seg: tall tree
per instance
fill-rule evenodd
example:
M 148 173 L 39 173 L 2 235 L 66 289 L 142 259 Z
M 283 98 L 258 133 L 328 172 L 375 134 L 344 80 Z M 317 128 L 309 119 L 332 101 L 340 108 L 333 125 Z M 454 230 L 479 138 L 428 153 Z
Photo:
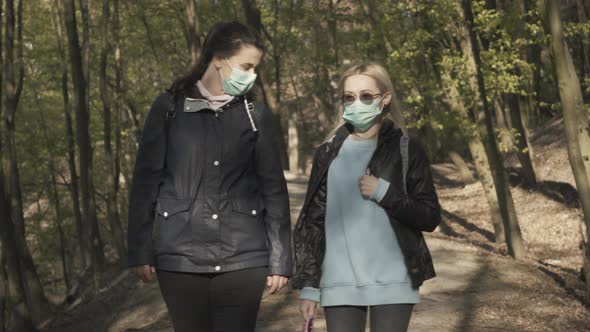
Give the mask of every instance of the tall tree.
M 107 217 L 109 222 L 112 237 L 117 253 L 120 258 L 120 264 L 126 265 L 126 252 L 124 231 L 120 222 L 117 195 L 118 197 L 118 160 L 113 152 L 112 143 L 112 123 L 111 100 L 107 85 L 107 75 L 108 55 L 110 52 L 111 46 L 109 42 L 110 0 L 103 0 L 103 10 L 101 24 L 101 45 L 100 56 L 99 87 L 103 110 L 103 130 L 105 157 L 108 167 L 107 173 L 106 200 Z M 118 111 L 115 115 L 115 133 L 118 129 Z M 115 57 L 119 56 L 120 49 L 116 49 Z
M 56 178 L 57 171 L 55 156 L 57 155 L 54 151 L 49 137 L 47 125 L 44 114 L 43 115 L 44 109 L 39 102 L 40 96 L 36 88 L 34 92 L 35 93 L 36 107 L 39 113 L 38 121 L 49 156 L 48 165 L 48 170 L 50 174 L 50 182 L 47 190 L 50 194 L 50 200 L 52 203 L 55 210 L 55 218 L 57 229 L 57 237 L 59 241 L 59 246 L 60 258 L 65 289 L 70 289 L 71 285 L 70 275 L 72 275 L 71 266 L 69 263 L 67 251 L 67 238 L 64 229 L 63 222 L 64 218 L 58 190 L 58 182 Z
M 65 16 L 65 20 L 68 36 L 70 61 L 74 93 L 74 106 L 76 113 L 77 144 L 79 149 L 80 179 L 82 202 L 82 218 L 85 229 L 84 235 L 85 239 L 90 245 L 89 251 L 90 263 L 93 273 L 93 277 L 95 288 L 98 289 L 99 285 L 99 272 L 104 264 L 104 256 L 98 232 L 98 225 L 92 173 L 92 150 L 89 132 L 89 127 L 90 115 L 87 107 L 86 92 L 87 86 L 85 78 L 80 45 L 79 43 L 74 0 L 64 0 L 63 3 Z
M 192 0 L 183 0 L 185 4 L 186 22 L 187 40 L 187 44 L 190 51 L 193 65 L 197 63 L 200 53 L 200 49 L 201 45 L 200 38 L 199 21 L 196 3 L 196 1 Z
M 590 247 L 587 242 L 590 237 L 590 158 L 590 126 L 588 114 L 584 107 L 580 83 L 574 65 L 573 59 L 563 35 L 563 28 L 561 19 L 560 4 L 558 0 L 538 0 L 539 10 L 545 20 L 545 28 L 550 36 L 550 44 L 555 64 L 555 69 L 558 82 L 559 93 L 564 120 L 564 124 L 567 143 L 568 156 L 580 198 L 586 230 L 586 241 L 584 245 L 584 271 L 587 289 L 587 293 L 590 294 Z
M 495 236 L 495 241 L 500 242 L 505 239 L 503 222 L 493 177 L 480 133 L 474 125 L 475 121 L 474 115 L 466 107 L 455 85 L 451 85 L 445 89 L 446 91 L 447 101 L 453 111 L 457 113 L 460 120 L 465 124 L 463 133 L 468 145 L 468 148 L 472 158 L 478 178 L 482 186 L 488 205 Z
M 7 318 L 0 321 L 0 325 L 7 331 L 16 331 L 31 332 L 36 331 L 26 299 L 26 293 L 24 288 L 25 278 L 21 272 L 18 246 L 16 239 L 14 236 L 15 232 L 11 216 L 10 208 L 7 195 L 5 191 L 5 178 L 2 163 L 0 163 L 0 238 L 2 254 L 5 258 L 5 264 L 0 265 L 0 269 L 5 269 L 7 284 L 5 288 L 7 290 L 6 297 L 8 311 L 5 316 Z M 2 154 L 2 148 L 0 144 L 0 157 Z M 3 311 L 2 315 L 6 314 Z
M 470 0 L 456 0 L 457 8 L 465 23 L 465 33 L 462 37 L 463 41 L 462 46 L 464 55 L 467 59 L 472 89 L 479 98 L 480 110 L 473 109 L 477 126 L 484 143 L 485 150 L 493 177 L 497 197 L 504 226 L 504 232 L 509 254 L 516 259 L 522 259 L 525 255 L 525 250 L 513 200 L 503 163 L 503 159 L 498 149 L 492 122 L 492 111 L 488 103 L 481 65 L 480 50 L 474 28 L 474 18 Z
M 63 99 L 64 115 L 66 132 L 67 152 L 67 156 L 69 175 L 69 189 L 75 221 L 80 258 L 82 267 L 88 265 L 86 252 L 89 253 L 89 246 L 84 234 L 85 228 L 83 225 L 80 204 L 79 186 L 78 185 L 79 180 L 76 168 L 75 141 L 72 120 L 72 112 L 69 99 L 67 59 L 64 44 L 64 39 L 62 27 L 63 23 L 62 15 L 58 0 L 54 0 L 54 9 L 52 17 L 52 22 L 56 32 L 58 56 L 60 60 L 61 78 L 61 91 Z
M 24 72 L 23 39 L 22 33 L 23 27 L 22 15 L 23 7 L 22 0 L 17 2 L 17 12 L 15 16 L 13 0 L 6 0 L 6 10 L 5 53 L 3 70 L 4 74 L 6 144 L 8 149 L 9 167 L 8 178 L 9 178 L 11 218 L 14 224 L 14 238 L 18 255 L 20 272 L 23 279 L 23 286 L 26 303 L 30 310 L 34 322 L 40 322 L 49 317 L 51 310 L 49 303 L 45 295 L 31 255 L 26 242 L 25 231 L 25 224 L 23 212 L 23 201 L 21 188 L 15 137 L 15 120 L 19 102 L 23 87 Z M 15 32 L 15 17 L 18 21 L 16 37 L 18 43 L 17 56 L 18 66 L 15 62 L 14 54 Z M 18 78 L 15 76 L 18 69 Z
M 284 169 L 288 169 L 289 165 L 287 150 L 287 145 L 284 138 L 283 129 L 281 125 L 280 99 L 280 95 L 274 96 L 267 92 L 269 84 L 266 81 L 265 70 L 262 68 L 258 70 L 260 79 L 259 81 L 259 86 L 263 94 L 264 100 L 267 105 L 274 115 L 279 129 L 277 140 L 279 143 L 282 164 Z M 261 14 L 256 4 L 256 0 L 241 0 L 244 9 L 247 23 L 261 38 L 264 27 L 261 20 Z

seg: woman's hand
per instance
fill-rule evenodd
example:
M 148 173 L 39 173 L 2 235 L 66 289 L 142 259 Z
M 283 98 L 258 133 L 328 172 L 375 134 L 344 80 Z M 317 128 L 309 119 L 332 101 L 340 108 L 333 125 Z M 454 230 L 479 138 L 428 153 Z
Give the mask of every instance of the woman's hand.
M 317 309 L 317 302 L 310 300 L 302 299 L 300 303 L 300 311 L 306 321 L 309 317 L 310 315 L 314 315 L 315 318 L 315 313 Z
M 131 270 L 133 274 L 134 274 L 144 282 L 150 282 L 154 279 L 152 275 L 156 272 L 155 270 L 155 266 L 151 265 L 138 265 L 140 266 L 135 266 L 131 267 Z
M 266 286 L 270 288 L 269 293 L 272 294 L 276 293 L 286 285 L 288 281 L 288 278 L 284 276 L 278 275 L 274 275 L 270 276 L 267 276 Z
M 360 191 L 363 197 L 368 198 L 366 199 L 371 198 L 377 187 L 378 183 L 378 179 L 370 174 L 370 172 L 367 168 L 365 175 L 360 177 L 359 180 L 359 185 Z

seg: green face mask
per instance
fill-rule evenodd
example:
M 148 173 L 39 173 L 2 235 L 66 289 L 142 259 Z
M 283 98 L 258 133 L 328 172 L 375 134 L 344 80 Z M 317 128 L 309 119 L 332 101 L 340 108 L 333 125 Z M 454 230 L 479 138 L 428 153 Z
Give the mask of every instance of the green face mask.
M 246 94 L 252 87 L 257 77 L 257 74 L 251 74 L 247 72 L 234 67 L 231 64 L 227 59 L 225 59 L 232 69 L 231 73 L 229 78 L 224 78 L 221 70 L 219 71 L 221 76 L 224 92 L 230 95 L 235 96 L 240 96 Z
M 355 128 L 358 132 L 364 132 L 371 128 L 377 118 L 382 112 L 383 106 L 380 107 L 379 104 L 383 98 L 382 96 L 381 98 L 373 100 L 372 104 L 367 105 L 363 103 L 358 99 L 352 104 L 344 107 L 343 119 L 347 122 L 351 123 Z

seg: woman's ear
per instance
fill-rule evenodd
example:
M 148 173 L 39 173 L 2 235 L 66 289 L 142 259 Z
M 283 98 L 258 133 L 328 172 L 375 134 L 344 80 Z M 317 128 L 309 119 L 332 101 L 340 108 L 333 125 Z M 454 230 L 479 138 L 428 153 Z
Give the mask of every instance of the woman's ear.
M 392 94 L 390 92 L 386 92 L 384 95 L 384 97 L 382 101 L 383 105 L 385 106 L 390 104 L 392 98 Z
M 213 56 L 212 61 L 213 65 L 214 65 L 216 70 L 220 70 L 222 67 L 222 58 L 216 55 L 217 56 Z

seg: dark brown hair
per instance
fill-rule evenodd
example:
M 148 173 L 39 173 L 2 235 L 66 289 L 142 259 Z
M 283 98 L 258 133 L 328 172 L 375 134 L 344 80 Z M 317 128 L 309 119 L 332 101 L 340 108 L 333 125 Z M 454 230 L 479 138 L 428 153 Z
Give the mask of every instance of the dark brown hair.
M 178 94 L 193 97 L 194 84 L 203 76 L 214 56 L 226 57 L 230 57 L 238 53 L 243 46 L 253 46 L 264 52 L 264 46 L 258 34 L 245 25 L 236 21 L 229 22 L 220 22 L 214 25 L 209 31 L 203 42 L 200 55 L 199 60 L 187 73 L 177 78 L 172 84 L 168 91 Z

